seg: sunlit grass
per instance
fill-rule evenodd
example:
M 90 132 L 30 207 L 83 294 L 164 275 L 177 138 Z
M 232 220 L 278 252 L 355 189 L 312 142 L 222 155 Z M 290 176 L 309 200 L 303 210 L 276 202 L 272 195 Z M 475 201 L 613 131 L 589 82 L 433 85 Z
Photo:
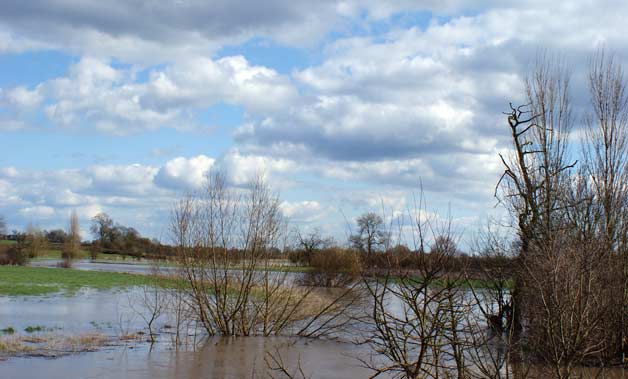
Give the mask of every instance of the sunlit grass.
M 122 273 L 50 268 L 14 266 L 0 266 L 0 295 L 19 296 L 42 295 L 60 292 L 73 293 L 84 287 L 100 289 L 109 289 L 117 287 L 130 287 L 150 283 L 151 278 L 144 275 Z

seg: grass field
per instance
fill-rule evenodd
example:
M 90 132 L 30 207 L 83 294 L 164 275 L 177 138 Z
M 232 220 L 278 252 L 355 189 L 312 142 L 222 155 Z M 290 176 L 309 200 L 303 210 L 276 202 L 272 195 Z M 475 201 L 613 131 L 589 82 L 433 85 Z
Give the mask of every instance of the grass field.
M 121 273 L 86 271 L 67 269 L 45 268 L 17 266 L 0 266 L 0 295 L 18 296 L 39 295 L 61 292 L 71 294 L 84 287 L 100 289 L 109 289 L 117 287 L 126 287 L 140 285 L 147 283 L 152 279 L 146 276 Z

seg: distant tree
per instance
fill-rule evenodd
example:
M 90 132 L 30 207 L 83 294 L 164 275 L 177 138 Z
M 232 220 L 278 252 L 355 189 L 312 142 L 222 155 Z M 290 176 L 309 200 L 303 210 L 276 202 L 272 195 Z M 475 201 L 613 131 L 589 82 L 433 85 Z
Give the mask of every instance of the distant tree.
M 100 213 L 92 218 L 92 223 L 90 227 L 90 231 L 92 234 L 98 241 L 101 246 L 106 246 L 107 242 L 111 242 L 111 236 L 114 225 L 114 223 L 110 216 L 105 213 Z
M 323 238 L 319 229 L 315 229 L 307 233 L 302 233 L 298 230 L 296 231 L 297 239 L 297 243 L 299 248 L 302 252 L 303 256 L 303 261 L 309 264 L 312 257 L 315 252 L 325 248 L 331 247 L 334 242 L 332 238 Z
M 457 246 L 455 242 L 451 236 L 447 235 L 441 235 L 436 237 L 434 242 L 431 248 L 430 253 L 446 254 L 449 256 L 453 256 L 457 255 L 458 251 Z
M 353 246 L 370 257 L 374 252 L 379 251 L 387 245 L 388 241 L 388 235 L 385 230 L 383 219 L 375 213 L 369 212 L 360 216 L 356 221 L 358 228 L 358 233 L 354 235 L 350 236 L 350 241 Z
M 6 223 L 5 219 L 3 215 L 0 215 L 0 235 L 2 235 L 2 236 L 7 234 L 7 230 Z
M 80 250 L 80 244 L 81 240 L 80 235 L 80 227 L 78 217 L 75 211 L 73 211 L 70 218 L 70 223 L 68 232 L 66 240 L 63 247 L 62 256 L 64 263 L 64 267 L 71 267 L 73 261 L 78 257 Z
M 49 231 L 45 232 L 46 240 L 47 238 L 48 242 L 55 243 L 65 243 L 68 236 L 68 235 L 64 230 L 60 229 L 56 229 Z

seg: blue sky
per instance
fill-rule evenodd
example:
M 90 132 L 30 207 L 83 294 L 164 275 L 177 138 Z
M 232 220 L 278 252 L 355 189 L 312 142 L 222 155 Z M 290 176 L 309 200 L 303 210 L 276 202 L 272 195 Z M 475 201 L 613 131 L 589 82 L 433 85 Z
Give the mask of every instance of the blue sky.
M 105 211 L 117 221 L 137 228 L 142 234 L 167 241 L 168 211 L 180 195 L 203 187 L 205 174 L 212 168 L 226 170 L 232 184 L 241 186 L 261 171 L 282 199 L 282 209 L 293 226 L 305 229 L 318 228 L 344 243 L 349 223 L 362 212 L 376 210 L 395 218 L 412 208 L 412 196 L 422 187 L 428 199 L 430 215 L 442 219 L 448 210 L 464 245 L 487 216 L 503 217 L 504 213 L 493 198 L 493 188 L 502 171 L 497 154 L 509 152 L 502 111 L 512 102 L 523 102 L 523 80 L 538 51 L 545 49 L 569 59 L 579 118 L 586 112 L 586 61 L 600 46 L 613 51 L 623 63 L 628 40 L 622 32 L 628 5 L 612 2 L 548 4 L 540 1 L 437 2 L 328 0 L 316 2 L 279 0 L 260 2 L 216 0 L 210 7 L 203 1 L 126 2 L 64 1 L 39 0 L 30 2 L 6 0 L 0 19 L 0 210 L 12 229 L 23 229 L 29 222 L 46 229 L 66 227 L 69 212 L 77 209 L 86 240 L 90 217 Z

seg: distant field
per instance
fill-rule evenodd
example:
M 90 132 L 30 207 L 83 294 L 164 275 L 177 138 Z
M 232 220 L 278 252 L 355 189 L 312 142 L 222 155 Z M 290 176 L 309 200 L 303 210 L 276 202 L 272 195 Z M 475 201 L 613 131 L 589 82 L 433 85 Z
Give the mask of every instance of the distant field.
M 85 271 L 70 269 L 65 269 L 13 266 L 0 266 L 0 295 L 20 296 L 37 295 L 42 295 L 60 292 L 73 293 L 84 287 L 103 289 L 109 289 L 117 287 L 126 287 L 147 284 L 152 279 L 146 276 L 121 273 L 90 271 Z
M 98 253 L 96 259 L 96 260 L 101 261 L 117 261 L 121 262 L 126 261 L 131 261 L 135 258 L 128 255 L 108 254 Z M 61 250 L 54 249 L 47 251 L 33 259 L 34 261 L 41 260 L 57 260 L 61 259 Z M 91 259 L 90 252 L 83 250 L 81 250 L 78 255 L 77 259 Z
M 17 243 L 15 242 L 17 241 L 5 240 L 0 240 L 0 245 L 9 245 Z

